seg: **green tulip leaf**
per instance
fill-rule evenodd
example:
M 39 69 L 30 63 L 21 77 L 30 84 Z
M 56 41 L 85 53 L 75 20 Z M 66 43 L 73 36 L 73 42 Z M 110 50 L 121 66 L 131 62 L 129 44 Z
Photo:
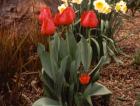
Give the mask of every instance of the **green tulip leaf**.
M 43 97 L 39 99 L 31 106 L 63 106 L 59 104 L 60 103 L 52 99 L 45 97 Z
M 96 82 L 97 83 L 93 83 L 89 84 L 87 88 L 86 88 L 84 93 L 86 94 L 84 95 L 91 96 L 99 96 L 112 94 L 110 90 L 108 90 L 105 86 L 101 84 Z
M 76 55 L 77 43 L 73 34 L 70 30 L 66 35 L 66 39 L 67 43 L 68 51 L 72 59 L 75 59 Z M 63 44 L 63 46 L 64 46 L 64 45 Z
M 79 42 L 80 44 L 79 43 L 80 48 L 80 52 L 82 63 L 84 67 L 84 70 L 88 71 L 89 67 L 90 67 L 92 58 L 92 49 L 90 45 L 84 37 L 81 37 L 81 41 Z
M 41 61 L 42 67 L 46 74 L 53 80 L 54 80 L 54 75 L 53 77 L 51 63 L 50 56 L 48 52 L 45 52 L 45 46 L 41 44 L 38 44 L 38 46 L 37 50 Z

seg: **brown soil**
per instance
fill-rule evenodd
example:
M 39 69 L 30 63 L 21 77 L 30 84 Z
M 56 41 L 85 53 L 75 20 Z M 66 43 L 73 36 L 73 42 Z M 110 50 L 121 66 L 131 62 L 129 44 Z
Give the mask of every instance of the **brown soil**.
M 139 92 L 140 92 L 140 70 L 139 66 L 135 67 L 133 64 L 133 57 L 135 53 L 139 48 L 140 50 L 140 13 L 137 13 L 135 17 L 133 17 L 128 20 L 124 20 L 124 24 L 122 28 L 119 32 L 116 38 L 116 40 L 120 41 L 119 44 L 118 44 L 125 54 L 129 55 L 128 56 L 120 55 L 117 57 L 120 59 L 125 63 L 122 65 L 121 66 L 116 64 L 115 62 L 110 64 L 106 66 L 102 69 L 102 77 L 100 82 L 107 86 L 113 93 L 111 100 L 111 106 L 134 106 L 134 105 L 136 101 L 136 93 Z M 123 40 L 121 40 L 126 36 L 127 36 L 127 38 Z

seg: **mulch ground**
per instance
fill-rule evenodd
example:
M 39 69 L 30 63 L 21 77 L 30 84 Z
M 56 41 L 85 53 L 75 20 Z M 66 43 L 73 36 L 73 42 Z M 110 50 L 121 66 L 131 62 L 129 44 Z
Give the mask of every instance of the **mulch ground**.
M 127 56 L 121 55 L 120 55 L 117 57 L 125 63 L 122 65 L 117 65 L 115 62 L 110 64 L 106 66 L 102 69 L 102 77 L 100 82 L 107 86 L 113 93 L 111 100 L 111 106 L 134 106 L 136 101 L 136 96 L 137 92 L 140 92 L 140 70 L 139 66 L 135 67 L 133 64 L 133 57 L 135 53 L 139 48 L 140 50 L 140 13 L 137 13 L 135 17 L 132 17 L 128 20 L 124 20 L 124 24 L 122 28 L 117 35 L 116 40 L 120 41 L 118 44 L 118 45 L 123 51 Z M 123 39 L 126 35 L 128 37 L 125 39 Z M 122 38 L 123 40 L 121 40 Z

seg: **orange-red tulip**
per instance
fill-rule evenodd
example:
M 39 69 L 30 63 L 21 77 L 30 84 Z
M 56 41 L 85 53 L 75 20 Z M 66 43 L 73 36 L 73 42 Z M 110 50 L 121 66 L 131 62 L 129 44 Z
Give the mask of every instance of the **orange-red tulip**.
M 80 83 L 84 85 L 88 84 L 90 80 L 90 76 L 86 73 L 84 73 L 80 75 L 79 79 Z
M 83 14 L 81 16 L 81 25 L 84 27 L 88 27 L 93 28 L 97 27 L 98 23 L 98 20 L 95 12 L 91 10 L 92 11 L 87 11 L 83 12 Z
M 54 21 L 55 25 L 68 25 L 72 24 L 75 18 L 75 16 L 76 16 L 74 11 L 72 7 L 68 7 L 61 13 L 57 13 L 55 16 Z
M 54 34 L 54 33 L 56 30 L 55 24 L 54 24 L 53 20 L 49 19 L 45 20 L 44 20 L 41 27 L 41 33 L 47 36 L 49 36 L 53 34 Z
M 52 17 L 51 11 L 49 7 L 44 7 L 46 8 L 41 9 L 39 16 L 39 20 L 42 24 L 43 22 L 43 21 L 49 18 L 53 18 Z

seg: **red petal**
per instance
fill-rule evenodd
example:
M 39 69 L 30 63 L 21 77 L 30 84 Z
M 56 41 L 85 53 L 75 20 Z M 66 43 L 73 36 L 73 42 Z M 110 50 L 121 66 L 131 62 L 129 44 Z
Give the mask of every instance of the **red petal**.
M 39 20 L 41 23 L 48 18 L 52 18 L 52 16 L 51 11 L 49 7 L 48 7 L 41 9 L 39 16 Z
M 55 24 L 58 25 L 68 25 L 72 23 L 74 21 L 75 17 L 75 13 L 73 9 L 74 8 L 68 7 L 61 13 L 62 14 L 58 13 L 56 14 L 54 20 Z
M 83 14 L 81 16 L 81 25 L 84 27 L 88 27 L 93 28 L 97 26 L 98 24 L 98 20 L 94 11 L 85 11 L 87 12 L 83 12 Z
M 41 33 L 46 35 L 50 35 L 54 34 L 55 30 L 56 30 L 56 28 L 53 21 L 50 19 L 45 20 L 47 21 L 43 21 L 41 28 Z

